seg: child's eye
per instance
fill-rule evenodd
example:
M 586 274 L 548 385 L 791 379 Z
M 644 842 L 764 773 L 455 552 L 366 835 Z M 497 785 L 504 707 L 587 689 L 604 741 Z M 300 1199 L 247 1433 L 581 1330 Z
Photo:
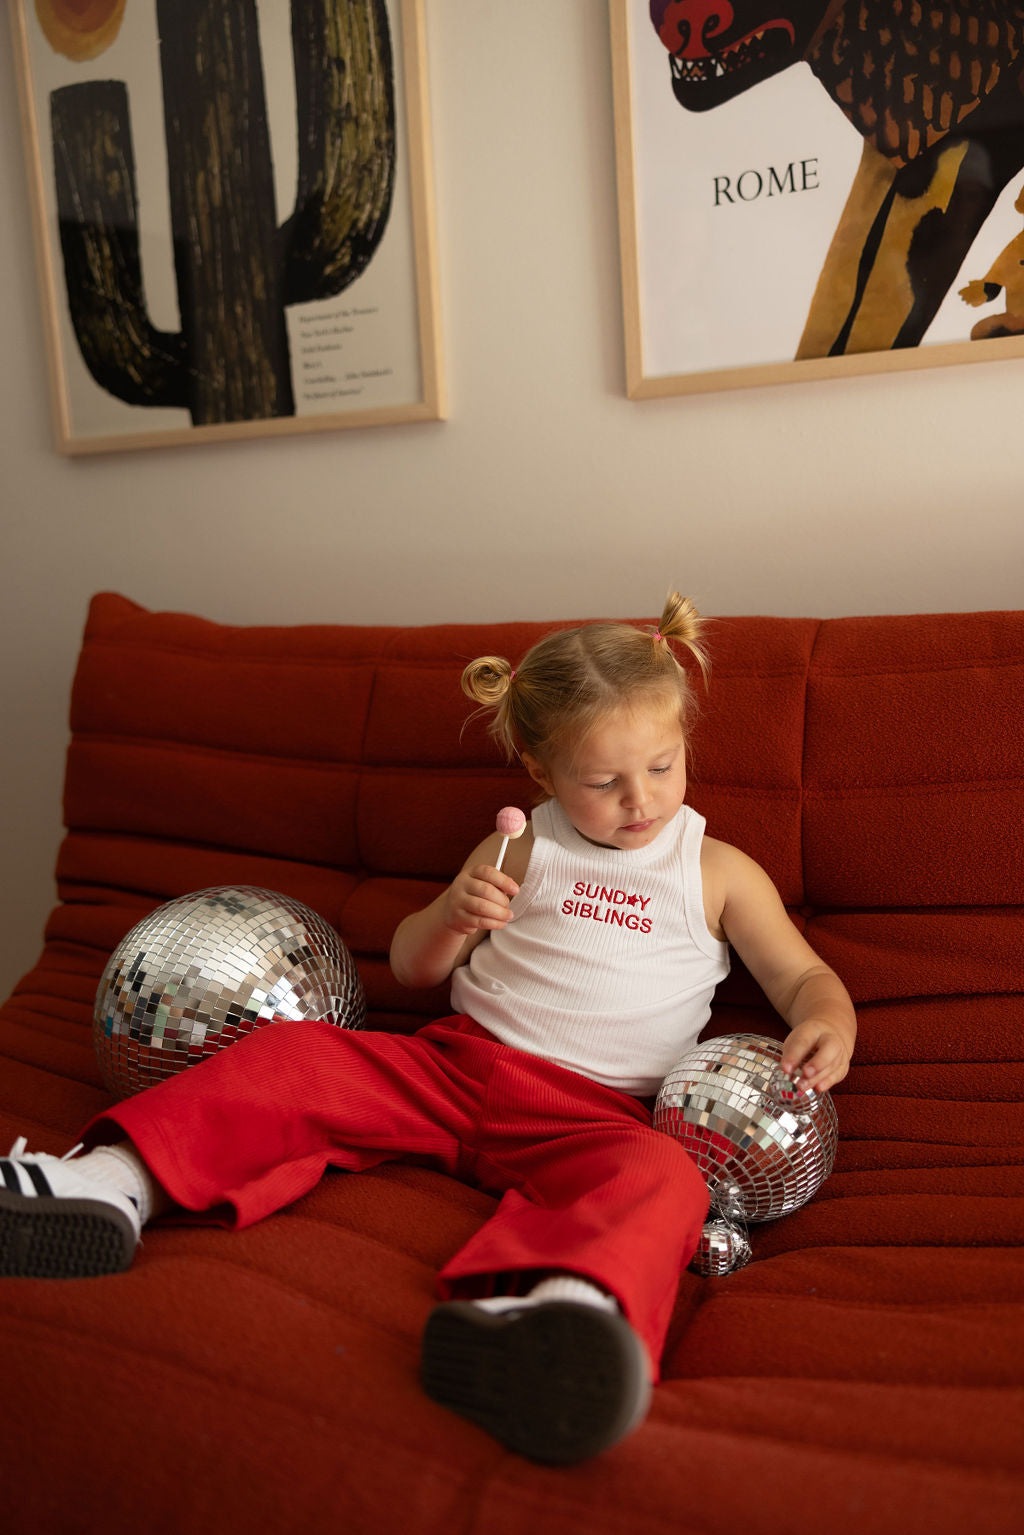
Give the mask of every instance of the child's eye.
M 588 787 L 597 792 L 604 792 L 611 789 L 614 786 L 615 780 L 613 779 L 603 783 L 587 785 Z
M 654 767 L 649 770 L 653 774 L 666 774 L 670 769 L 670 765 Z

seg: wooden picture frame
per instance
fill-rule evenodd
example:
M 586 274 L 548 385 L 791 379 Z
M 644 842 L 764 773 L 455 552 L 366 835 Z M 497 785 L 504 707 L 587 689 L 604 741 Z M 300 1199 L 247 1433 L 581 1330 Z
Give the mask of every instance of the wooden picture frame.
M 99 0 L 10 0 L 57 445 L 72 454 L 443 419 L 444 405 L 423 0 L 366 0 L 363 7 L 335 6 L 331 0 L 293 0 L 292 6 L 233 0 L 213 8 L 197 0 Z
M 860 7 L 852 0 L 739 0 L 713 8 L 697 0 L 609 0 L 626 364 L 626 393 L 638 399 L 1024 356 L 1024 100 L 1018 89 L 1017 37 L 1024 37 L 1024 3 L 1008 6 L 1015 14 L 975 72 L 965 27 L 972 0 L 938 0 L 933 7 Z M 997 105 L 1002 115 L 997 186 L 983 186 L 991 171 L 979 136 Z M 864 14 L 890 29 L 880 40 L 861 32 Z M 762 59 L 750 86 L 735 62 Z M 882 62 L 892 77 L 892 98 L 881 97 Z M 921 59 L 939 57 L 935 81 L 926 79 Z M 965 81 L 988 82 L 973 100 Z M 873 73 L 855 71 L 870 49 Z M 926 38 L 910 34 L 910 25 L 934 29 Z

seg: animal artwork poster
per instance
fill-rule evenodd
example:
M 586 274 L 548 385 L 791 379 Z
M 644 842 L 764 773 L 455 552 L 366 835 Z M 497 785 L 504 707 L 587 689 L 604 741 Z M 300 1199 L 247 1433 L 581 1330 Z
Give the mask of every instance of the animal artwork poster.
M 11 0 L 59 447 L 72 453 L 438 417 L 442 410 L 421 0 Z
M 1024 354 L 1024 0 L 614 0 L 610 0 L 629 394 L 638 397 Z

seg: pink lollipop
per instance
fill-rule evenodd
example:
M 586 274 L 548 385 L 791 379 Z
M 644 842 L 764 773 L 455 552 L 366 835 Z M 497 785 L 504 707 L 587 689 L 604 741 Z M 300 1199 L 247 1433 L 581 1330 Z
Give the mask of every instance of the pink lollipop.
M 519 808 L 510 806 L 502 808 L 498 813 L 496 819 L 496 830 L 502 835 L 503 839 L 496 862 L 495 867 L 500 872 L 509 841 L 522 835 L 526 826 L 526 816 Z

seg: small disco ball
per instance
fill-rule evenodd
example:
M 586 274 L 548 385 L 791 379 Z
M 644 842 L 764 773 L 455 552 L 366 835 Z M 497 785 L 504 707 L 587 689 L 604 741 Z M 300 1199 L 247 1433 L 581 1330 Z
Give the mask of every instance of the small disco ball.
M 716 1217 L 705 1222 L 698 1246 L 688 1266 L 690 1270 L 706 1277 L 717 1277 L 735 1271 L 750 1261 L 752 1254 L 750 1243 L 741 1229 L 722 1217 Z
M 773 1039 L 750 1034 L 735 1034 L 707 1041 L 687 1053 L 668 1074 L 658 1095 L 654 1115 L 655 1127 L 674 1136 L 695 1161 L 708 1184 L 713 1208 L 730 1220 L 762 1222 L 790 1213 L 811 1198 L 831 1171 L 837 1148 L 837 1117 L 830 1094 L 803 1090 L 779 1068 L 783 1047 Z
M 164 904 L 136 925 L 119 944 L 106 965 L 96 996 L 93 1035 L 104 1083 L 118 1096 L 129 1096 L 187 1068 L 273 1020 L 324 1019 L 342 1028 L 361 1028 L 367 1007 L 354 961 L 335 931 L 312 909 L 278 892 L 247 886 L 225 886 L 190 893 Z

